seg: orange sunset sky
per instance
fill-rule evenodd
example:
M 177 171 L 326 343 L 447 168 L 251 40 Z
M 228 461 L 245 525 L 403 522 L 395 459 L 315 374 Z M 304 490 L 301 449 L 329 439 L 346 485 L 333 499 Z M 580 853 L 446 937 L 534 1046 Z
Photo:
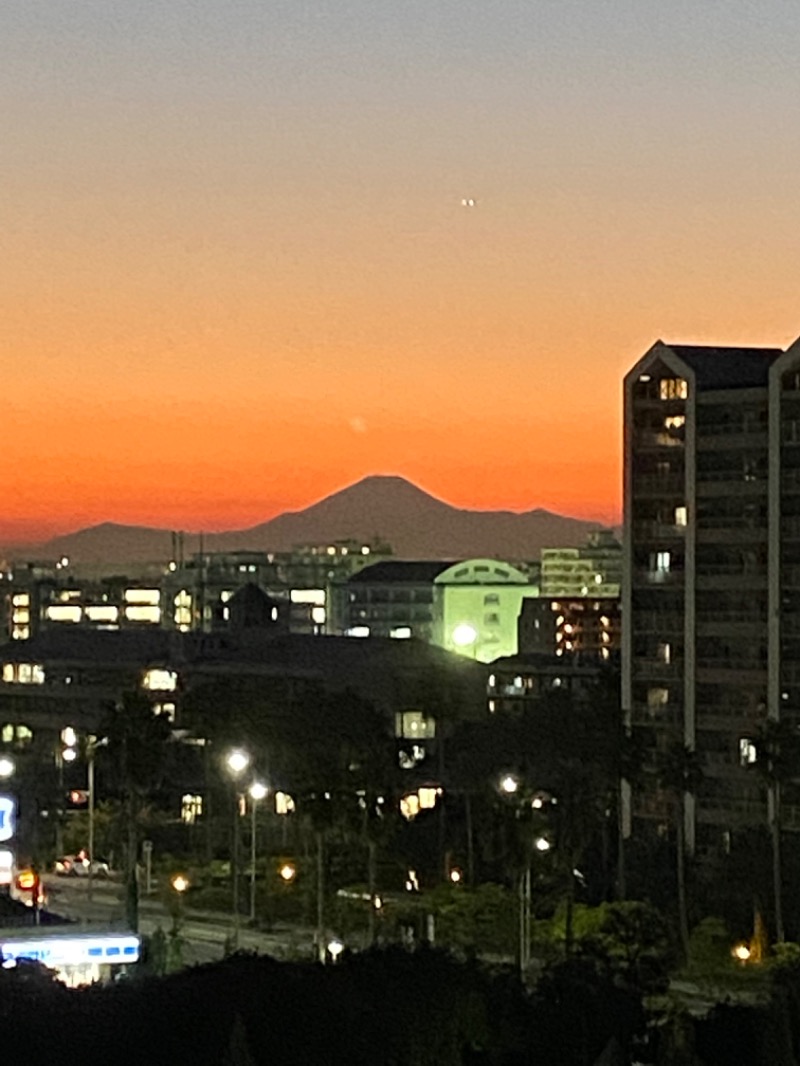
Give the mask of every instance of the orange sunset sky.
M 106 520 L 197 530 L 240 528 L 307 504 L 369 473 L 397 473 L 459 507 L 548 509 L 610 521 L 620 517 L 621 375 L 655 339 L 787 346 L 800 332 L 800 229 L 797 225 L 800 160 L 800 8 L 793 2 L 723 4 L 629 0 L 405 0 L 157 0 L 25 0 L 0 12 L 1 274 L 2 414 L 0 543 L 42 537 Z

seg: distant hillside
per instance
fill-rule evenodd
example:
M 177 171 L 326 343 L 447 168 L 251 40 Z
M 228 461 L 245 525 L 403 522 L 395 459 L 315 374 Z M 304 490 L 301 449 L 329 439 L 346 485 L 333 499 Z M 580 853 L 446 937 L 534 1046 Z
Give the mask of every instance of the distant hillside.
M 579 545 L 596 524 L 538 509 L 523 513 L 458 509 L 447 504 L 400 477 L 371 476 L 298 512 L 287 512 L 250 529 L 205 535 L 204 544 L 208 551 L 247 549 L 253 550 L 290 551 L 295 545 L 351 538 L 365 540 L 379 538 L 391 543 L 396 555 L 406 558 L 464 558 L 474 556 L 493 556 L 511 559 L 536 559 L 542 547 Z M 170 559 L 172 551 L 171 531 L 106 523 L 28 547 L 28 553 L 45 559 L 66 555 L 76 563 L 109 565 Z M 184 549 L 187 555 L 199 549 L 199 535 L 186 535 Z

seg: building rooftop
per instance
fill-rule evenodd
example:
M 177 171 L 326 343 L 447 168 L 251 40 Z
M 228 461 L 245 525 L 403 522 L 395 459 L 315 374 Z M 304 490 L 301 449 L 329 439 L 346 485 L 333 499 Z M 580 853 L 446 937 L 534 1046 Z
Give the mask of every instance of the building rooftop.
M 439 574 L 454 565 L 454 561 L 412 561 L 389 560 L 376 563 L 361 570 L 348 579 L 348 583 L 369 584 L 399 583 L 412 584 L 431 584 Z
M 711 390 L 766 387 L 771 364 L 784 353 L 778 348 L 719 347 L 678 345 L 666 344 L 668 348 L 693 369 L 699 390 Z

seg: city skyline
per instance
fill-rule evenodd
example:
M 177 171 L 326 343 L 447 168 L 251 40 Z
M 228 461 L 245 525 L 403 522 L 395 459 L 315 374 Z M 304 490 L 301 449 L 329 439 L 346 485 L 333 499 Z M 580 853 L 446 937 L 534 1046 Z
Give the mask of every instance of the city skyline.
M 575 1 L 537 6 L 497 0 L 428 3 L 176 2 L 165 9 L 149 1 L 32 2 L 0 14 L 5 162 L 0 290 L 3 294 L 4 494 L 0 543 L 33 540 L 104 521 L 209 531 L 246 527 L 312 503 L 369 474 L 398 474 L 459 508 L 550 511 L 617 524 L 621 508 L 621 381 L 626 368 L 655 341 L 788 347 L 797 335 L 795 199 L 796 125 L 800 78 L 794 58 L 799 16 L 791 3 L 771 4 L 769 19 L 744 0 L 714 12 L 691 4 Z

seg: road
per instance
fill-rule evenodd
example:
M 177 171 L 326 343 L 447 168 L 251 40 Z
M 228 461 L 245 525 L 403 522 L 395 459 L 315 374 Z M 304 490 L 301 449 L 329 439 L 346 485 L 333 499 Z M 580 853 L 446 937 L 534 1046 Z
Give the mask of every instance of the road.
M 94 880 L 91 902 L 88 897 L 88 883 L 86 879 L 48 875 L 43 878 L 48 895 L 48 910 L 80 923 L 84 928 L 127 929 L 122 886 L 116 881 Z M 213 912 L 197 911 L 187 907 L 181 921 L 180 935 L 183 941 L 183 961 L 192 964 L 219 960 L 233 931 L 232 917 Z M 308 927 L 279 925 L 269 932 L 248 928 L 243 917 L 238 936 L 238 948 L 280 958 L 312 958 L 315 931 Z M 172 928 L 173 917 L 157 897 L 141 897 L 140 902 L 140 934 L 152 934 L 159 926 L 166 933 Z

